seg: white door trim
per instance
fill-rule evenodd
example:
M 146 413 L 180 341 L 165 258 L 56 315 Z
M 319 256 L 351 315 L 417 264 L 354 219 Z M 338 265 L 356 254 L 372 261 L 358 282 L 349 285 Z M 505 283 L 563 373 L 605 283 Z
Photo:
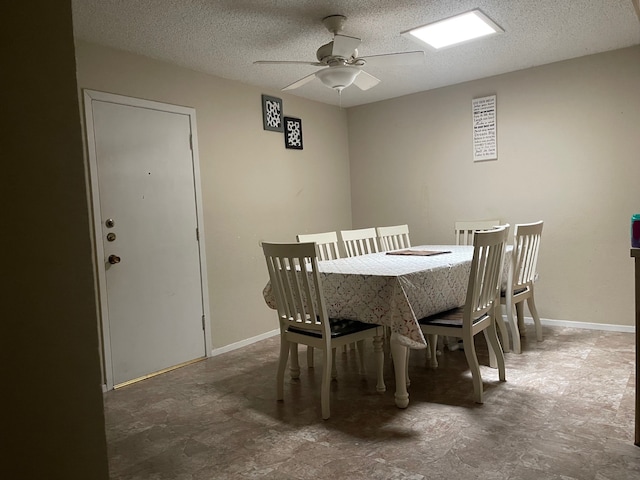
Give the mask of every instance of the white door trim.
M 202 201 L 196 117 L 195 109 L 188 107 L 179 106 L 92 90 L 84 89 L 83 93 L 88 155 L 91 192 L 91 202 L 94 231 L 94 251 L 98 282 L 98 301 L 102 330 L 103 373 L 106 390 L 112 390 L 114 385 L 112 365 L 108 310 L 106 300 L 107 290 L 105 265 L 102 257 L 104 249 L 101 221 L 96 148 L 92 104 L 93 100 L 123 105 L 151 109 L 165 112 L 182 114 L 189 117 L 192 139 L 193 170 L 194 184 L 196 199 L 196 213 L 199 236 L 199 252 L 203 310 L 205 314 L 204 325 L 205 347 L 205 355 L 210 356 L 212 351 L 209 296 L 206 262 L 204 225 Z

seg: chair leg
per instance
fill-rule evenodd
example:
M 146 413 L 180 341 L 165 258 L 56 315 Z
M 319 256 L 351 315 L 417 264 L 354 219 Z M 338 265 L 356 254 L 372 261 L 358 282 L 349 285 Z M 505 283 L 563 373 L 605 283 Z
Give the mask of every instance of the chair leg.
M 489 366 L 492 368 L 498 368 L 497 357 L 495 350 L 493 346 L 490 342 L 490 340 L 486 329 L 482 331 L 484 335 L 488 346 L 489 360 Z
M 505 358 L 500 345 L 495 324 L 492 321 L 492 324 L 484 330 L 485 336 L 489 343 L 491 349 L 493 349 L 495 356 L 499 373 L 499 377 L 500 381 L 506 381 Z
M 331 351 L 332 362 L 331 363 L 331 379 L 335 380 L 337 377 L 336 356 L 336 350 L 334 347 Z
M 322 418 L 326 420 L 330 417 L 330 392 L 331 374 L 334 368 L 335 364 L 334 362 L 336 349 L 325 348 L 323 354 L 323 368 L 322 373 L 321 396 L 321 402 Z M 331 353 L 328 351 L 331 350 Z
M 500 314 L 495 316 L 496 323 L 499 329 L 501 343 L 503 352 L 507 353 L 511 350 L 508 330 L 504 320 L 500 312 L 500 308 L 497 308 Z
M 290 348 L 288 341 L 281 337 L 281 341 L 279 361 L 277 373 L 277 393 L 276 398 L 278 401 L 282 401 L 284 397 L 284 377 L 289 354 Z
M 358 361 L 359 365 L 358 366 L 360 375 L 365 375 L 366 373 L 365 363 L 364 358 L 364 340 L 360 340 L 356 342 L 356 348 L 358 356 Z
M 290 349 L 291 359 L 290 372 L 291 378 L 296 379 L 300 377 L 300 369 L 298 355 L 298 343 L 290 343 Z
M 310 346 L 307 346 L 307 367 L 309 368 L 313 368 L 314 366 L 314 348 Z
M 511 299 L 507 298 L 506 303 L 506 313 L 509 326 L 511 330 L 512 344 L 512 349 L 515 353 L 520 354 L 521 352 L 521 348 L 520 333 L 516 319 L 514 316 L 514 306 Z
M 405 370 L 405 374 L 406 382 L 407 387 L 410 386 L 410 380 L 408 372 L 408 368 L 410 356 L 411 349 L 407 347 L 406 352 Z
M 527 300 L 527 303 L 529 310 L 531 313 L 534 321 L 536 334 L 536 338 L 539 342 L 543 340 L 541 323 L 540 319 L 535 303 L 533 293 Z
M 390 348 L 391 328 L 389 327 L 385 327 L 384 326 L 383 347 L 386 351 L 390 352 Z
M 373 341 L 375 361 L 376 365 L 377 381 L 376 390 L 381 393 L 386 391 L 386 387 L 384 381 L 383 371 L 384 365 L 384 351 L 383 347 L 384 339 L 378 335 L 373 338 Z
M 474 401 L 479 404 L 483 403 L 483 390 L 482 379 L 479 364 L 476 353 L 473 336 L 463 338 L 463 347 L 469 368 L 472 375 L 474 394 Z
M 458 338 L 456 337 L 443 336 L 443 343 L 449 351 L 454 351 L 459 350 L 460 346 L 461 346 L 459 342 L 458 343 Z
M 526 335 L 526 330 L 524 322 L 524 301 L 523 301 L 516 304 L 516 309 L 518 325 L 519 331 L 524 335 Z
M 432 334 L 428 334 L 428 342 L 430 350 L 431 355 L 430 356 L 430 365 L 433 369 L 438 367 L 437 354 L 436 355 L 437 345 L 438 335 Z

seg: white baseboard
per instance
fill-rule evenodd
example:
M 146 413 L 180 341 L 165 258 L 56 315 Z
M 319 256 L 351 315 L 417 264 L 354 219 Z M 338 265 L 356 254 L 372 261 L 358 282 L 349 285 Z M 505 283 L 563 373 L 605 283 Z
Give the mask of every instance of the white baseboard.
M 635 333 L 635 326 L 605 324 L 601 324 L 564 320 L 549 319 L 541 318 L 541 323 L 544 325 L 583 329 L 620 332 L 625 333 Z M 231 344 L 218 348 L 214 348 L 211 353 L 212 357 L 238 349 L 280 334 L 279 328 L 271 331 Z M 533 324 L 533 318 L 525 316 L 524 319 L 526 324 Z M 506 321 L 506 317 L 503 314 L 503 317 Z
M 619 332 L 626 333 L 635 333 L 635 326 L 618 325 L 608 324 L 602 324 L 583 322 L 540 318 L 542 325 L 555 326 L 584 329 Z M 533 324 L 533 318 L 524 316 L 524 319 L 526 324 Z M 503 314 L 503 317 L 506 321 L 506 318 Z
M 237 342 L 218 348 L 212 349 L 211 354 L 212 357 L 238 349 L 252 344 L 257 342 L 280 334 L 280 329 L 276 329 L 271 331 Z

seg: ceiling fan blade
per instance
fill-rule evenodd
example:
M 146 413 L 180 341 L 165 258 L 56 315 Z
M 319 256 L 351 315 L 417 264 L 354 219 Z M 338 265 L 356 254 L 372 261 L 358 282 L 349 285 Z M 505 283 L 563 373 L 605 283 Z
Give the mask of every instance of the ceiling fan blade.
M 367 90 L 377 85 L 380 81 L 379 79 L 371 75 L 366 72 L 361 70 L 359 74 L 355 78 L 353 84 L 362 90 Z
M 318 62 L 300 61 L 268 61 L 264 60 L 262 61 L 254 61 L 253 64 L 300 64 L 304 65 L 321 66 L 326 66 L 323 64 Z
M 361 41 L 359 38 L 336 34 L 333 40 L 333 44 L 332 55 L 340 57 L 347 58 L 351 57 L 354 53 L 357 47 L 360 45 Z
M 282 91 L 290 90 L 298 88 L 315 79 L 316 75 L 316 73 L 312 73 L 283 88 L 282 87 Z
M 389 66 L 414 65 L 421 65 L 425 63 L 425 55 L 424 51 L 412 51 L 410 52 L 406 52 L 360 57 L 366 61 L 365 66 L 375 66 L 373 67 L 382 66 L 386 67 Z

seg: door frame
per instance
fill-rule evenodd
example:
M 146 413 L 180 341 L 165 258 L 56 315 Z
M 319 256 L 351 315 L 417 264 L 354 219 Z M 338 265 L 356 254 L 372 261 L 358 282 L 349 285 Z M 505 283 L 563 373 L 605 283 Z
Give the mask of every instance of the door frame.
M 114 386 L 111 351 L 109 315 L 108 316 L 106 273 L 103 255 L 104 249 L 98 180 L 97 159 L 92 105 L 94 100 L 126 106 L 138 107 L 189 116 L 191 135 L 191 145 L 197 221 L 199 238 L 199 253 L 204 335 L 205 356 L 210 357 L 212 353 L 209 295 L 206 264 L 204 225 L 197 133 L 196 112 L 194 108 L 169 104 L 87 89 L 83 89 L 86 136 L 86 146 L 88 154 L 89 180 L 91 191 L 90 203 L 93 227 L 93 241 L 95 265 L 98 284 L 98 296 L 97 300 L 101 334 L 103 369 L 103 388 L 110 391 Z

